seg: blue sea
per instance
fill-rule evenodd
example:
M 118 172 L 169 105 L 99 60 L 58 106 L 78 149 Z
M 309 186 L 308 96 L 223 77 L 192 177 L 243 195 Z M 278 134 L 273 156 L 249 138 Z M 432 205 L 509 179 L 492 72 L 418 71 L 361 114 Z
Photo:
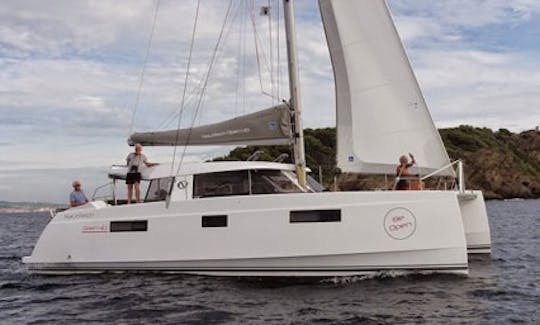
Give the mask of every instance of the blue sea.
M 507 201 L 488 201 L 487 206 L 491 226 L 493 246 L 492 255 L 470 256 L 470 273 L 468 277 L 430 274 L 407 276 L 388 274 L 371 277 L 333 278 L 315 281 L 304 279 L 273 280 L 193 276 L 173 274 L 141 273 L 125 273 L 61 276 L 30 275 L 25 270 L 20 258 L 30 254 L 33 246 L 48 220 L 48 213 L 0 213 L 0 324 L 258 324 L 262 323 L 287 324 L 496 324 L 540 324 L 540 200 L 512 200 Z

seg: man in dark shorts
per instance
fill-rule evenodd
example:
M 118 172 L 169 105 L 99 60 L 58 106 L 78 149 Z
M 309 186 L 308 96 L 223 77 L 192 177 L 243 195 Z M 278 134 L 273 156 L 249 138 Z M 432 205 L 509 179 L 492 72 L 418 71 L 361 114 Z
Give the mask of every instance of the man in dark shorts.
M 127 203 L 130 204 L 132 200 L 133 192 L 133 188 L 135 188 L 135 194 L 136 202 L 139 203 L 141 202 L 140 197 L 140 186 L 141 174 L 140 172 L 143 165 L 147 167 L 152 167 L 158 165 L 158 163 L 150 163 L 142 152 L 142 144 L 135 144 L 135 151 L 129 154 L 126 159 L 128 170 L 126 177 L 127 191 L 128 198 L 127 199 Z

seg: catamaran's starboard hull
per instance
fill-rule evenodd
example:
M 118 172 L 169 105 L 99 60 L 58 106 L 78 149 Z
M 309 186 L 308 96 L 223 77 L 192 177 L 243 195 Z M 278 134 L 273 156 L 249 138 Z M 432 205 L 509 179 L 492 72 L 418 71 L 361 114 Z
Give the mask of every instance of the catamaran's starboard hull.
M 483 195 L 481 191 L 468 191 L 468 192 L 458 194 L 459 204 L 464 226 L 467 245 L 468 254 L 491 254 L 491 240 L 490 229 Z
M 465 236 L 457 196 L 451 192 L 352 192 L 261 195 L 195 199 L 171 203 L 168 210 L 163 202 L 124 206 L 109 206 L 94 203 L 83 208 L 71 209 L 57 215 L 44 230 L 31 256 L 22 259 L 31 272 L 56 274 L 113 271 L 159 271 L 228 276 L 347 276 L 389 271 L 410 272 L 467 273 L 467 258 Z

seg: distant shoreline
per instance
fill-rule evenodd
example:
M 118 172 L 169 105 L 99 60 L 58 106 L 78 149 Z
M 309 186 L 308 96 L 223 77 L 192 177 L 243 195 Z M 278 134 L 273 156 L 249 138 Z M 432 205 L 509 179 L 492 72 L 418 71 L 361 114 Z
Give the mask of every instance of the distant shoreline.
M 69 205 L 65 204 L 61 204 L 41 202 L 18 202 L 0 201 L 0 213 L 22 213 L 43 212 L 47 212 L 52 209 L 65 208 Z

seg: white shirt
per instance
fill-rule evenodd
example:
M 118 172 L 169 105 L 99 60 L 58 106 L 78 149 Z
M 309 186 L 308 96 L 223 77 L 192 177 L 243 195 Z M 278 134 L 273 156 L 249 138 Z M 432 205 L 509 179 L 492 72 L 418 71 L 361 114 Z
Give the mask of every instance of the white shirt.
M 136 155 L 133 151 L 126 158 L 128 170 L 131 171 L 132 166 L 137 166 L 137 167 L 140 172 L 140 167 L 142 167 L 147 161 L 147 159 L 145 155 L 141 153 L 140 155 Z

